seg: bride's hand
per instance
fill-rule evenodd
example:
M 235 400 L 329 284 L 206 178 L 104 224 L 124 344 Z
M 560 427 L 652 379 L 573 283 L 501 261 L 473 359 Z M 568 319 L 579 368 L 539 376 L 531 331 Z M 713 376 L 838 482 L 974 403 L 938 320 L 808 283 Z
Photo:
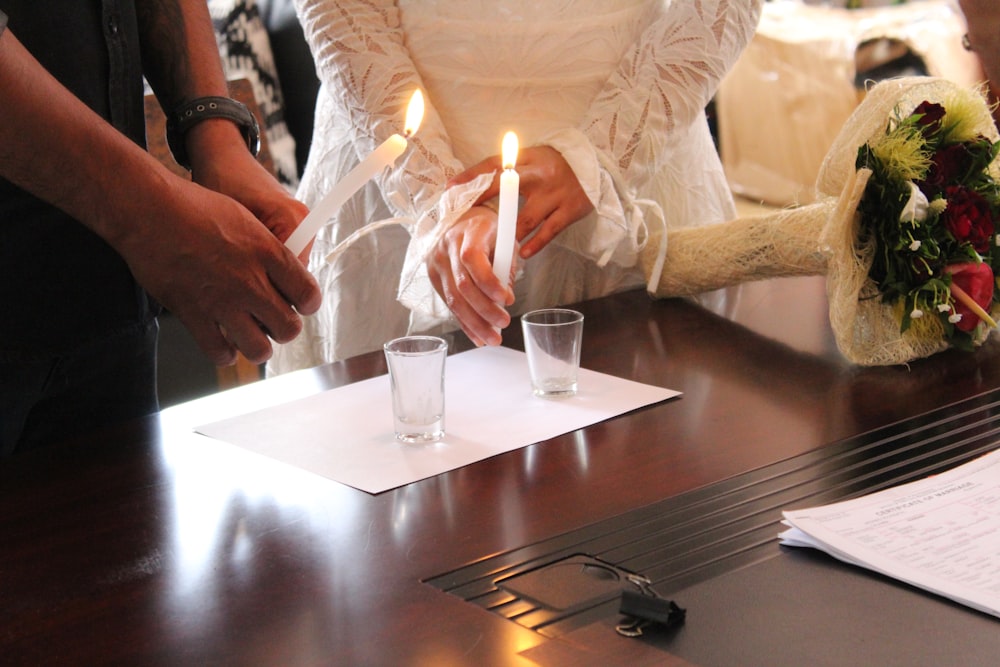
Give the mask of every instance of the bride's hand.
M 550 146 L 532 146 L 521 151 L 518 158 L 517 171 L 520 177 L 520 194 L 522 199 L 517 222 L 517 239 L 521 242 L 520 257 L 526 259 L 536 254 L 562 231 L 591 212 L 593 207 L 570 166 L 559 152 Z M 502 158 L 498 155 L 487 158 L 449 181 L 449 186 L 467 182 L 482 174 L 494 172 L 497 176 L 493 183 L 478 200 L 477 204 L 497 196 L 499 192 L 499 174 L 502 169 Z
M 495 242 L 497 221 L 496 214 L 491 208 L 474 206 L 448 230 L 431 252 L 427 262 L 428 273 L 434 287 L 458 321 L 463 330 L 477 346 L 501 344 L 500 331 L 510 324 L 510 317 L 505 308 L 514 302 L 513 291 L 499 281 L 493 273 L 491 258 Z

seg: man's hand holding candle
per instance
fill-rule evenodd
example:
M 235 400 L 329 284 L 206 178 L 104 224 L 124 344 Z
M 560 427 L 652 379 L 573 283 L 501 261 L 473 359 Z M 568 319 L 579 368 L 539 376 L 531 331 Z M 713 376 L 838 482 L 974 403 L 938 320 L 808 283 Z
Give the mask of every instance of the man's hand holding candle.
M 248 209 L 282 242 L 290 236 L 308 212 L 308 208 L 301 202 L 294 198 L 246 148 L 242 143 L 233 142 L 213 146 L 210 160 L 201 159 L 197 153 L 191 155 L 192 177 L 195 182 L 217 192 L 230 196 Z M 196 125 L 191 132 L 203 129 Z

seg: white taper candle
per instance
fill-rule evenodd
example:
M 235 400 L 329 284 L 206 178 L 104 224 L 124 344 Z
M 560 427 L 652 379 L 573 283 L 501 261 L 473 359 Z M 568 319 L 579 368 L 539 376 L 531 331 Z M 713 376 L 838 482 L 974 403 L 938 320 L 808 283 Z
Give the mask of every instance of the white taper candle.
M 502 156 L 503 170 L 500 176 L 500 184 L 498 214 L 498 226 L 493 261 L 493 272 L 505 286 L 509 284 L 513 256 L 518 210 L 519 176 L 515 169 L 518 149 L 518 139 L 514 132 L 506 132 L 502 144 Z
M 301 253 L 323 225 L 330 219 L 343 204 L 370 180 L 386 168 L 391 167 L 407 147 L 407 138 L 416 131 L 422 119 L 424 108 L 422 92 L 418 89 L 414 92 L 408 107 L 405 124 L 405 136 L 393 134 L 357 165 L 318 202 L 285 242 L 286 247 L 296 255 Z

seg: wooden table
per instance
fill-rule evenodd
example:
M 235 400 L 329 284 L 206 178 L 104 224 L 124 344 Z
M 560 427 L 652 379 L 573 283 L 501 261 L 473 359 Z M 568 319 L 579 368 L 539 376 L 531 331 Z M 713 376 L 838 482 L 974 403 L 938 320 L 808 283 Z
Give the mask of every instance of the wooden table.
M 821 558 L 777 547 L 773 511 L 766 515 L 749 557 L 679 577 L 661 572 L 651 577 L 688 608 L 688 622 L 672 635 L 633 640 L 614 635 L 615 610 L 608 602 L 573 621 L 541 626 L 449 591 L 447 581 L 467 571 L 519 568 L 521 561 L 537 563 L 641 519 L 732 496 L 734 483 L 775 469 L 785 476 L 791 462 L 817 480 L 847 467 L 842 457 L 895 433 L 930 430 L 948 441 L 957 424 L 968 424 L 976 442 L 930 465 L 931 470 L 993 446 L 994 393 L 1000 388 L 1000 346 L 993 340 L 973 354 L 950 351 L 905 367 L 860 369 L 845 362 L 831 341 L 822 278 L 765 281 L 724 291 L 707 308 L 684 300 L 652 301 L 640 290 L 579 304 L 586 317 L 582 364 L 587 368 L 682 391 L 684 396 L 379 495 L 365 493 L 192 433 L 191 426 L 310 394 L 386 372 L 380 352 L 260 382 L 167 410 L 156 416 L 0 463 L 0 662 L 25 664 L 510 665 L 573 664 L 646 664 L 725 664 L 727 659 L 700 651 L 706 631 L 731 650 L 758 650 L 725 625 L 706 590 L 755 563 L 766 563 L 780 578 L 806 566 L 865 587 L 962 628 L 965 664 L 976 664 L 977 636 L 1000 635 L 995 619 Z M 765 600 L 770 628 L 782 628 L 782 619 L 810 618 L 821 605 L 793 599 Z M 885 652 L 914 639 L 889 626 L 868 647 Z M 770 660 L 747 651 L 745 664 L 792 664 L 771 637 Z M 856 639 L 834 625 L 821 633 L 827 644 L 847 646 Z M 762 617 L 748 592 L 736 617 Z M 505 332 L 508 346 L 522 347 L 517 326 Z M 851 664 L 843 652 L 811 663 Z M 453 336 L 453 350 L 469 347 L 461 336 Z

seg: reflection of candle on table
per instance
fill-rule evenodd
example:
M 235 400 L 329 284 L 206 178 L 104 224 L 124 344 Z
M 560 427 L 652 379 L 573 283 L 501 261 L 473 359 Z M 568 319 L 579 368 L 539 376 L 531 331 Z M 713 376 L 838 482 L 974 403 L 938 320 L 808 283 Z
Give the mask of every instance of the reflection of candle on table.
M 404 135 L 395 134 L 391 136 L 356 166 L 315 206 L 287 240 L 285 244 L 296 256 L 301 253 L 326 221 L 356 192 L 386 167 L 391 167 L 407 147 L 407 138 L 416 131 L 422 119 L 424 108 L 422 92 L 418 89 L 414 92 L 407 110 Z
M 519 176 L 515 169 L 518 150 L 518 140 L 515 132 L 507 132 L 504 136 L 501 150 L 503 169 L 500 179 L 498 214 L 498 225 L 493 262 L 493 272 L 506 287 L 509 283 L 516 229 L 518 206 Z

